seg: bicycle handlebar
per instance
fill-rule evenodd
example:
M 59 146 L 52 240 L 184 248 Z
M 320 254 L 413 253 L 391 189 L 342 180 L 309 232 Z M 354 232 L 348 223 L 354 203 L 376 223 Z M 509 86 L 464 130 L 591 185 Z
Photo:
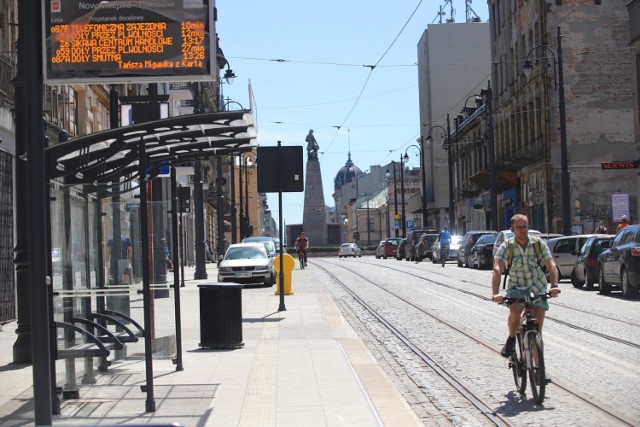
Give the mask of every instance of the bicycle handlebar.
M 546 292 L 534 296 L 527 300 L 523 298 L 509 297 L 504 297 L 502 301 L 498 304 L 507 305 L 520 303 L 529 304 L 534 302 L 538 300 L 545 300 L 552 297 L 551 292 Z

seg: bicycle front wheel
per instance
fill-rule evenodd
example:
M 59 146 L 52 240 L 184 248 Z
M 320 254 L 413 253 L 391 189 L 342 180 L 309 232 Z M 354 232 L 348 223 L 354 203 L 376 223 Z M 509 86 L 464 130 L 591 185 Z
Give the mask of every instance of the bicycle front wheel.
M 544 400 L 546 383 L 544 359 L 541 336 L 537 333 L 529 334 L 529 345 L 531 353 L 531 357 L 529 371 L 530 386 L 534 400 L 537 404 L 541 404 Z
M 524 393 L 526 389 L 527 382 L 523 351 L 523 344 L 521 335 L 518 332 L 517 336 L 517 340 L 515 350 L 512 354 L 510 363 L 513 374 L 514 381 L 516 386 L 516 390 L 520 393 Z

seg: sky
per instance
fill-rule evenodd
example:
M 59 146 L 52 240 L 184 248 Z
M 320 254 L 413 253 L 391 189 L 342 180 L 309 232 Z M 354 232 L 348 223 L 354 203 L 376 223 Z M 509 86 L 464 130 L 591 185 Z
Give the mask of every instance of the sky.
M 417 73 L 417 43 L 428 25 L 440 23 L 439 11 L 444 5 L 442 22 L 451 17 L 452 6 L 454 22 L 466 22 L 465 0 L 399 0 L 392 2 L 380 0 L 334 0 L 314 1 L 292 0 L 216 0 L 218 16 L 216 28 L 222 50 L 237 78 L 230 84 L 223 81 L 223 97 L 233 105 L 237 103 L 249 109 L 249 83 L 253 90 L 257 123 L 257 141 L 260 146 L 271 147 L 281 141 L 283 146 L 306 146 L 305 138 L 311 128 L 320 147 L 319 154 L 325 204 L 333 206 L 334 177 L 345 164 L 350 150 L 352 162 L 364 172 L 369 170 L 371 165 L 386 165 L 392 160 L 397 160 L 419 136 L 418 78 Z M 302 224 L 304 193 L 283 193 L 283 224 Z M 482 0 L 477 0 L 469 5 L 484 23 L 488 18 L 487 3 Z M 277 193 L 269 193 L 268 198 L 269 208 L 277 222 L 279 213 Z M 417 150 L 412 149 L 408 167 L 419 167 Z

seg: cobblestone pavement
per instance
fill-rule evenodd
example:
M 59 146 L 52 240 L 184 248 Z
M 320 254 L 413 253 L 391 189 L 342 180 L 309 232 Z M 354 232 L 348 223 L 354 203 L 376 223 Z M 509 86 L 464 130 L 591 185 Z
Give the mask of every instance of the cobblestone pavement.
M 548 375 L 554 382 L 547 386 L 547 396 L 543 406 L 533 404 L 530 393 L 520 396 L 515 390 L 511 373 L 505 360 L 497 352 L 505 339 L 507 309 L 484 299 L 490 296 L 490 272 L 460 268 L 451 263 L 444 267 L 425 262 L 418 264 L 365 257 L 359 259 L 320 258 L 313 261 L 307 270 L 293 272 L 330 290 L 351 322 L 426 425 L 482 425 L 486 420 L 452 389 L 394 338 L 361 307 L 348 296 L 322 268 L 326 268 L 348 285 L 442 366 L 514 425 L 626 425 L 586 402 L 591 401 L 610 409 L 634 426 L 640 418 L 640 409 L 635 401 L 640 391 L 640 348 L 577 329 L 573 325 L 640 345 L 640 301 L 627 301 L 615 296 L 605 297 L 596 292 L 573 288 L 569 282 L 561 282 L 562 296 L 552 302 L 545 328 L 545 357 Z M 431 317 L 408 305 L 382 289 L 398 293 L 435 317 Z M 451 328 L 447 323 L 463 330 L 473 339 Z M 581 396 L 567 392 L 560 385 Z

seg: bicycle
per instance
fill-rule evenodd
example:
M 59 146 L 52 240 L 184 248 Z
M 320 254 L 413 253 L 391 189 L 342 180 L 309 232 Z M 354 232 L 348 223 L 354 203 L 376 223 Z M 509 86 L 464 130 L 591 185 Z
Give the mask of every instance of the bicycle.
M 302 269 L 304 269 L 306 265 L 304 258 L 305 253 L 304 255 L 305 250 L 303 248 L 299 248 L 297 249 L 299 260 L 301 270 Z
M 443 245 L 441 248 L 440 253 L 440 257 L 442 265 L 442 267 L 444 267 L 447 259 L 448 259 L 449 255 L 449 246 L 447 245 Z
M 545 300 L 552 295 L 548 293 L 544 293 L 535 296 L 528 300 L 520 298 L 504 298 L 501 304 L 509 305 L 512 304 L 524 304 L 524 309 L 522 313 L 522 322 L 516 334 L 516 343 L 515 350 L 511 355 L 509 359 L 509 368 L 512 369 L 516 388 L 519 393 L 525 393 L 527 382 L 527 372 L 530 382 L 530 388 L 536 404 L 542 404 L 545 396 L 546 380 L 542 339 L 538 327 L 537 321 L 532 312 L 532 303 L 538 300 Z

